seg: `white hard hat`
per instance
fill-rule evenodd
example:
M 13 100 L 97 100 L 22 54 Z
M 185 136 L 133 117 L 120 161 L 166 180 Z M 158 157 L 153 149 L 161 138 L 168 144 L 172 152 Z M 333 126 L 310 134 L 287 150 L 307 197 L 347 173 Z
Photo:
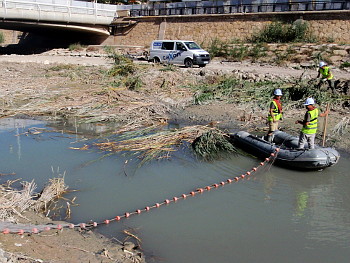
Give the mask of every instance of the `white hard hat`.
M 278 96 L 282 96 L 282 91 L 280 89 L 276 89 L 274 92 L 274 95 Z
M 304 104 L 305 106 L 310 105 L 316 104 L 315 103 L 315 102 L 313 98 L 307 98 L 306 102 Z
M 326 63 L 322 61 L 319 63 L 319 67 L 322 67 L 326 65 Z

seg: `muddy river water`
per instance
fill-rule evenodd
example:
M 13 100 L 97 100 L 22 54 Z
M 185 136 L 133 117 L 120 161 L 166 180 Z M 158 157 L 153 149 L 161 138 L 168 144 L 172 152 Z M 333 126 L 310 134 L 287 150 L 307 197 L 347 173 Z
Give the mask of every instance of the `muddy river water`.
M 301 172 L 268 165 L 248 178 L 161 207 L 139 215 L 134 215 L 121 221 L 99 226 L 96 230 L 109 237 L 121 238 L 121 230 L 132 229 L 142 241 L 141 246 L 147 257 L 148 262 L 184 263 L 193 262 L 209 263 L 216 262 L 258 262 L 262 263 L 281 262 L 306 262 L 311 263 L 348 262 L 350 257 L 350 155 L 341 152 L 341 159 L 337 165 L 321 171 Z M 101 158 L 104 154 L 95 149 L 84 151 L 74 150 L 69 147 L 79 147 L 92 142 L 88 135 L 60 132 L 42 132 L 38 129 L 27 130 L 31 127 L 52 129 L 44 122 L 29 120 L 2 119 L 0 125 L 0 173 L 15 173 L 15 175 L 5 175 L 0 177 L 1 183 L 19 178 L 26 181 L 35 180 L 40 190 L 50 178 L 65 173 L 65 181 L 69 188 L 79 190 L 64 196 L 70 199 L 76 197 L 77 206 L 71 206 L 71 217 L 68 221 L 75 223 L 94 221 L 100 222 L 149 206 L 186 194 L 199 188 L 236 177 L 258 165 L 260 160 L 245 156 L 231 156 L 223 160 L 208 162 L 198 161 L 191 154 L 189 149 L 183 148 L 173 154 L 170 160 L 155 161 L 138 168 L 134 160 L 137 156 L 116 154 Z M 90 127 L 82 127 L 86 131 Z

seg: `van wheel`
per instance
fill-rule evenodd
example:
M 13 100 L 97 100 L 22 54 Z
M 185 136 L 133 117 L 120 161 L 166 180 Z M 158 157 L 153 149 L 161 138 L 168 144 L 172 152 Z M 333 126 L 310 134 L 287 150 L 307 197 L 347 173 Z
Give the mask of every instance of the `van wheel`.
M 159 64 L 160 63 L 160 59 L 157 57 L 156 56 L 153 60 L 154 63 Z
M 201 68 L 206 66 L 206 64 L 202 64 L 198 66 L 201 67 Z
M 185 58 L 184 64 L 186 68 L 192 68 L 193 66 L 193 61 L 191 59 L 187 58 L 186 60 Z

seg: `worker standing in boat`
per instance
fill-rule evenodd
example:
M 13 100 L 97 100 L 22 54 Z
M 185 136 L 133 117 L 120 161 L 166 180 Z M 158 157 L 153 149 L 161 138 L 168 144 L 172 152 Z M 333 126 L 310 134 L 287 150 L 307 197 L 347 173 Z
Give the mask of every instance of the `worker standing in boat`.
M 315 102 L 313 98 L 308 98 L 304 104 L 306 106 L 307 112 L 305 113 L 304 120 L 302 121 L 298 120 L 294 123 L 298 124 L 302 124 L 304 126 L 303 127 L 300 133 L 299 139 L 298 148 L 304 148 L 305 143 L 308 143 L 308 147 L 311 149 L 315 149 L 315 138 L 317 130 L 318 122 L 318 117 L 322 117 L 327 116 L 329 112 L 327 111 L 323 113 L 319 113 L 319 112 L 318 108 L 314 106 Z
M 329 89 L 331 89 L 332 93 L 336 93 L 335 86 L 334 77 L 329 67 L 325 62 L 321 61 L 319 64 L 319 68 L 317 78 L 321 77 L 321 79 L 320 86 L 321 86 L 323 81 L 327 81 L 328 85 L 327 91 Z
M 274 91 L 274 97 L 270 104 L 268 117 L 269 129 L 267 136 L 267 141 L 272 143 L 273 139 L 273 132 L 277 130 L 278 130 L 279 122 L 282 118 L 282 104 L 281 102 L 282 92 L 279 88 Z

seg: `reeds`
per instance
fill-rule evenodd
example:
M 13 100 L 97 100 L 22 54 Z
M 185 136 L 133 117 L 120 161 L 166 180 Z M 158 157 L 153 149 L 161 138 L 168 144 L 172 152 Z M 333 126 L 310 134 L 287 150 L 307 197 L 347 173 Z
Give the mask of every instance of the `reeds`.
M 58 199 L 59 198 L 68 190 L 68 186 L 66 186 L 64 180 L 64 176 L 62 176 L 62 177 L 50 179 L 48 183 L 44 188 L 40 194 L 38 199 L 37 200 L 35 205 L 34 208 L 36 211 L 42 211 L 46 212 L 51 202 Z
M 215 156 L 220 150 L 233 151 L 233 147 L 228 146 L 228 142 L 225 138 L 226 135 L 218 129 L 207 126 L 195 125 L 197 126 L 189 126 L 178 129 L 169 130 L 143 134 L 143 135 L 138 131 L 138 137 L 129 138 L 122 140 L 103 142 L 95 143 L 94 146 L 97 146 L 101 151 L 120 152 L 132 152 L 139 155 L 139 157 L 142 161 L 141 164 L 155 159 L 169 158 L 169 153 L 176 150 L 176 147 L 183 143 L 187 142 L 191 144 L 196 141 L 195 145 L 193 148 L 196 153 L 200 156 L 207 158 L 213 152 Z M 129 133 L 130 136 L 135 134 Z
M 229 135 L 221 132 L 216 129 L 214 130 L 209 130 L 208 132 L 204 133 L 193 141 L 192 146 L 195 153 L 206 160 L 211 160 L 215 159 L 223 153 L 237 153 L 237 151 L 233 144 L 229 142 Z
M 36 203 L 33 199 L 34 193 L 35 188 L 36 190 L 36 185 L 33 180 L 32 182 L 26 182 L 22 183 L 23 189 L 21 190 L 16 190 L 9 187 L 0 186 L 0 220 L 3 221 L 16 222 L 16 216 L 23 217 L 22 213 L 26 210 L 32 207 Z
M 350 118 L 348 117 L 343 117 L 342 120 L 335 125 L 332 130 L 333 134 L 335 134 L 339 136 L 342 136 L 346 131 L 350 123 Z
M 49 204 L 54 200 L 60 197 L 66 191 L 68 187 L 64 184 L 64 177 L 51 179 L 40 194 L 34 192 L 37 187 L 34 181 L 22 183 L 22 189 L 18 190 L 11 187 L 12 182 L 9 182 L 7 186 L 3 185 L 0 185 L 0 220 L 3 221 L 13 222 L 17 222 L 17 218 L 25 218 L 22 212 L 33 209 L 35 211 L 45 211 Z

